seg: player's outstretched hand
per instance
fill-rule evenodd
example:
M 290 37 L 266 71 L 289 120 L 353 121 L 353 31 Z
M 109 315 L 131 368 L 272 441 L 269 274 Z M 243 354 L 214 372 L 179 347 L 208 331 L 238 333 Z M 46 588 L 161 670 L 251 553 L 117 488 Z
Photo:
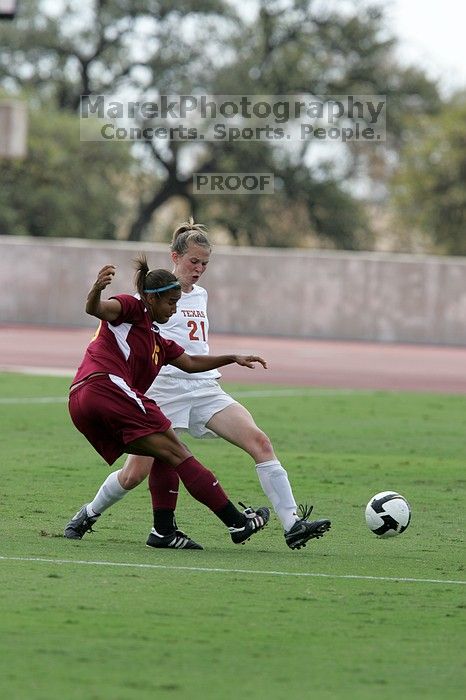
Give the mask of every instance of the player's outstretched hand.
M 102 291 L 104 289 L 111 283 L 115 274 L 115 265 L 106 265 L 99 271 L 94 287 L 95 287 Z
M 267 366 L 266 361 L 262 358 L 258 356 L 246 355 L 248 356 L 242 355 L 237 355 L 235 360 L 237 364 L 241 366 L 245 366 L 249 368 L 255 368 L 255 363 L 260 363 L 266 370 Z

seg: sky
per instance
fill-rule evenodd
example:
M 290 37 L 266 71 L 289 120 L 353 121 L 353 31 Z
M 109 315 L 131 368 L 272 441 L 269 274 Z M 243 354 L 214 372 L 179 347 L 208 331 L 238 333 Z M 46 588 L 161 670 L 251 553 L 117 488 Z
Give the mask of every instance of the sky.
M 466 4 L 461 0 L 372 0 L 385 7 L 389 24 L 393 32 L 401 40 L 397 53 L 403 62 L 421 65 L 432 78 L 440 79 L 441 92 L 446 96 L 457 89 L 466 88 Z

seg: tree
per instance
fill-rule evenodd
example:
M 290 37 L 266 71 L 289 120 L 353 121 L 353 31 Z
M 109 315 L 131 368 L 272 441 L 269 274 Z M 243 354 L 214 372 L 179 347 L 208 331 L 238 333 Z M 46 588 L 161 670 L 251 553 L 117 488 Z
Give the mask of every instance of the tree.
M 272 201 L 262 197 L 245 209 L 244 198 L 237 197 L 228 204 L 229 217 L 235 222 L 248 220 L 248 243 L 262 245 L 265 237 L 269 244 L 296 245 L 296 232 L 308 231 L 325 244 L 348 249 L 373 246 L 373 238 L 364 208 L 348 186 L 358 171 L 376 183 L 385 182 L 389 173 L 390 152 L 398 150 L 402 142 L 405 115 L 437 111 L 440 100 L 436 87 L 421 71 L 398 66 L 393 55 L 395 41 L 384 32 L 384 14 L 379 8 L 357 6 L 352 12 L 342 13 L 333 9 L 324 10 L 311 0 L 261 0 L 257 20 L 232 38 L 235 60 L 220 68 L 212 78 L 210 92 L 220 94 L 310 94 L 318 97 L 349 94 L 386 95 L 389 102 L 389 118 L 386 144 L 378 146 L 371 143 L 351 142 L 340 149 L 337 161 L 318 157 L 316 142 L 305 143 L 292 150 L 271 145 L 264 150 L 252 143 L 235 145 L 236 160 L 229 149 L 206 148 L 206 162 L 199 169 L 226 171 L 236 162 L 243 168 L 271 170 L 284 187 Z M 211 220 L 210 212 L 223 210 L 213 218 L 225 221 L 224 198 L 202 199 L 199 207 L 206 219 Z
M 218 63 L 227 33 L 226 24 L 235 21 L 235 14 L 228 3 L 221 0 L 185 0 L 175 3 L 165 0 L 95 0 L 86 6 L 71 0 L 58 12 L 51 3 L 40 0 L 33 0 L 23 5 L 14 26 L 0 27 L 0 83 L 9 90 L 20 90 L 43 109 L 56 108 L 75 114 L 82 96 L 101 94 L 118 95 L 119 90 L 133 89 L 138 96 L 146 97 L 151 93 L 189 92 L 199 76 L 212 69 L 212 56 L 216 52 Z M 130 228 L 129 238 L 139 239 L 154 211 L 173 195 L 187 195 L 186 178 L 179 175 L 176 144 L 168 155 L 148 142 L 147 152 L 152 160 L 153 183 L 156 191 L 140 202 L 135 220 Z
M 0 81 L 31 90 L 40 101 L 53 99 L 60 109 L 75 111 L 81 95 L 116 94 L 131 90 L 144 100 L 161 94 L 254 95 L 308 94 L 316 96 L 350 94 L 387 94 L 390 100 L 387 148 L 397 149 L 402 137 L 404 112 L 435 111 L 439 99 L 434 85 L 418 72 L 399 68 L 393 58 L 394 40 L 386 36 L 382 11 L 355 3 L 351 11 L 326 9 L 314 0 L 259 0 L 257 17 L 250 19 L 236 15 L 230 3 L 219 0 L 186 0 L 176 3 L 165 0 L 94 0 L 87 15 L 80 4 L 69 1 L 60 17 L 50 12 L 50 4 L 36 0 L 18 21 L 17 29 L 7 35 L 0 29 L 0 40 L 7 44 L 0 65 Z M 147 139 L 138 153 L 147 177 L 126 237 L 137 241 L 146 235 L 153 216 L 164 204 L 178 196 L 210 222 L 223 224 L 234 242 L 245 240 L 251 244 L 290 245 L 309 233 L 327 244 L 350 249 L 370 245 L 371 232 L 362 207 L 348 185 L 360 170 L 369 178 L 385 178 L 387 160 L 385 147 L 351 143 L 341 148 L 336 161 L 334 155 L 324 162 L 312 141 L 291 149 L 279 144 L 259 142 L 190 144 Z M 282 188 L 275 196 L 250 198 L 245 208 L 244 198 L 194 197 L 192 190 L 192 173 L 197 172 L 273 172 Z
M 86 3 L 70 0 L 57 7 L 46 0 L 30 0 L 21 4 L 17 19 L 14 24 L 0 28 L 0 80 L 5 84 L 12 84 L 48 103 L 55 104 L 58 108 L 76 112 L 82 96 L 93 94 L 117 94 L 120 88 L 133 87 L 141 91 L 154 84 L 164 90 L 169 89 L 173 79 L 185 74 L 189 76 L 192 65 L 198 72 L 209 63 L 199 39 L 209 37 L 210 17 L 220 16 L 223 22 L 234 15 L 229 5 L 221 0 L 184 0 L 174 3 L 169 0 L 91 0 Z M 189 30 L 197 32 L 195 21 L 203 17 L 204 33 L 193 41 Z
M 454 96 L 438 115 L 425 117 L 412 123 L 408 132 L 405 145 L 400 155 L 400 167 L 393 180 L 393 194 L 395 202 L 405 221 L 428 235 L 439 253 L 457 255 L 466 255 L 466 93 L 461 93 Z
M 129 171 L 133 159 L 126 144 L 80 143 L 79 138 L 79 123 L 72 114 L 49 110 L 31 110 L 27 158 L 22 161 L 0 160 L 0 232 L 7 235 L 24 234 L 39 236 L 102 238 L 114 238 L 119 218 L 123 209 L 120 193 L 123 184 L 120 173 Z

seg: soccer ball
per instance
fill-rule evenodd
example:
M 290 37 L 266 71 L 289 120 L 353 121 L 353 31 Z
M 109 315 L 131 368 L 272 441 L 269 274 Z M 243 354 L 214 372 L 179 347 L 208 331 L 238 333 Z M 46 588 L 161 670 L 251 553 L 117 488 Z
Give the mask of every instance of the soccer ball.
M 365 509 L 365 517 L 367 525 L 372 532 L 380 537 L 386 538 L 398 535 L 404 532 L 407 528 L 411 519 L 411 509 L 409 504 L 403 496 L 396 492 L 390 491 L 385 491 L 376 494 L 370 500 Z

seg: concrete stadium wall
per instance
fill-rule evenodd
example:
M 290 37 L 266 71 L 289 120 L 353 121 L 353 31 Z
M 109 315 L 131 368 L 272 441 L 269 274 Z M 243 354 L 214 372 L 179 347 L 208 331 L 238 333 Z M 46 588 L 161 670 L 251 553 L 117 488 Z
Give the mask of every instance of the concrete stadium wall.
M 466 345 L 466 259 L 462 258 L 280 249 L 232 248 L 217 246 L 202 280 L 209 293 L 209 314 L 212 331 L 239 334 L 286 336 L 309 338 Z M 0 298 L 0 324 L 43 324 L 59 326 L 94 326 L 94 320 L 86 315 L 83 309 L 87 293 L 100 267 L 107 263 L 117 264 L 117 274 L 112 287 L 112 293 L 131 292 L 133 279 L 132 261 L 138 252 L 146 252 L 151 267 L 171 267 L 167 246 L 159 244 L 8 237 L 0 236 L 0 277 L 2 281 L 2 294 Z

